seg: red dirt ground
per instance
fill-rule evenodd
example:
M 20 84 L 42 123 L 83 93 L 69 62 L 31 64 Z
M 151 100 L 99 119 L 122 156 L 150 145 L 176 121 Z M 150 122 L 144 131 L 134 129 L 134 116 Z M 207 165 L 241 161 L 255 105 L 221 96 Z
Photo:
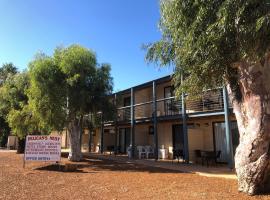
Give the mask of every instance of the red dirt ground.
M 68 172 L 58 171 L 58 167 L 51 166 L 47 163 L 27 163 L 24 170 L 22 166 L 22 156 L 15 153 L 0 152 L 0 199 L 10 200 L 11 199 L 49 199 L 53 200 L 58 199 L 153 199 L 190 199 L 194 200 L 205 199 L 238 199 L 270 199 L 270 195 L 251 197 L 237 192 L 237 181 L 218 178 L 203 177 L 195 174 L 184 173 L 163 169 L 143 166 L 130 163 L 119 163 L 115 162 L 90 159 L 86 159 L 82 162 L 78 163 L 78 170 L 75 172 Z M 68 162 L 64 157 L 62 164 Z

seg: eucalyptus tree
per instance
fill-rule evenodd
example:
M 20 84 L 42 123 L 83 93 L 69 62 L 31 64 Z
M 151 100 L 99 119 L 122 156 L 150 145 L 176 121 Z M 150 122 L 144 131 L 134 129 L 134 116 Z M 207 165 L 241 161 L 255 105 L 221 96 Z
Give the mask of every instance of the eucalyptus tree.
M 0 86 L 5 82 L 8 77 L 13 75 L 17 73 L 18 73 L 18 71 L 16 67 L 13 63 L 4 63 L 0 69 Z
M 11 130 L 14 135 L 18 136 L 19 142 L 18 153 L 23 152 L 24 148 L 24 140 L 26 135 L 31 133 L 40 131 L 38 119 L 34 117 L 32 110 L 29 106 L 28 101 L 27 91 L 29 87 L 29 78 L 27 72 L 21 72 L 8 77 L 0 89 L 0 114 L 8 124 Z
M 13 63 L 4 63 L 0 69 L 0 86 L 1 88 L 9 76 L 11 76 L 17 73 L 18 73 L 18 71 L 16 67 L 15 67 Z M 8 138 L 8 136 L 10 133 L 10 127 L 9 127 L 4 114 L 0 112 L 0 146 L 5 146 L 7 142 Z
M 174 82 L 178 95 L 184 92 L 197 94 L 205 89 L 209 89 L 218 86 L 226 85 L 232 102 L 238 125 L 240 136 L 240 143 L 236 150 L 235 165 L 239 185 L 238 189 L 249 194 L 255 194 L 264 191 L 269 191 L 270 183 L 270 93 L 270 54 L 269 50 L 270 42 L 270 0 L 213 0 L 209 1 L 197 0 L 160 0 L 161 17 L 159 25 L 162 33 L 161 40 L 146 46 L 147 50 L 146 59 L 162 65 L 175 64 Z M 181 82 L 181 74 L 185 74 L 185 79 Z
M 56 130 L 61 130 L 65 127 L 67 128 L 70 135 L 70 139 L 71 149 L 69 155 L 69 159 L 73 161 L 81 161 L 80 135 L 83 130 L 83 121 L 86 115 L 90 113 L 96 113 L 101 110 L 103 105 L 102 102 L 111 93 L 112 87 L 112 79 L 110 75 L 110 65 L 106 64 L 98 65 L 95 53 L 90 50 L 78 45 L 72 45 L 66 48 L 57 48 L 52 56 L 38 55 L 33 62 L 29 65 L 31 85 L 29 91 L 30 105 L 32 106 L 40 121 Z

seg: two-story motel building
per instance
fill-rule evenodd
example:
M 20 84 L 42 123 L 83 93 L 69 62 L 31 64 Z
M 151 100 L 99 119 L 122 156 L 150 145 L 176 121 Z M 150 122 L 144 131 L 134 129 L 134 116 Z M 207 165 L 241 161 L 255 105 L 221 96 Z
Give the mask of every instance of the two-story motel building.
M 183 95 L 180 99 L 176 99 L 173 93 L 172 76 L 166 76 L 116 93 L 112 96 L 118 101 L 117 117 L 114 121 L 102 123 L 101 127 L 91 133 L 85 131 L 82 138 L 82 145 L 83 149 L 88 151 L 91 145 L 90 151 L 105 153 L 107 150 L 112 151 L 112 146 L 116 154 L 126 154 L 129 146 L 132 150 L 132 156 L 136 158 L 136 146 L 150 145 L 155 149 L 154 156 L 158 160 L 160 148 L 166 150 L 166 158 L 171 159 L 173 156 L 173 149 L 183 149 L 186 161 L 193 162 L 196 160 L 195 150 L 217 151 L 221 151 L 221 155 L 218 161 L 226 163 L 233 168 L 233 157 L 236 147 L 239 142 L 238 130 L 236 121 L 228 100 L 226 89 L 220 88 L 204 92 L 201 97 L 195 100 L 183 100 L 187 97 Z M 68 141 L 67 138 L 63 141 Z

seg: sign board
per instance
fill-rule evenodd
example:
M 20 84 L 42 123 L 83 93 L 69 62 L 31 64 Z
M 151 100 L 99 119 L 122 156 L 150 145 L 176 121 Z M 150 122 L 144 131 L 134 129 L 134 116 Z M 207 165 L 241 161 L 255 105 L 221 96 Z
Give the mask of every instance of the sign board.
M 59 136 L 50 136 L 44 135 L 46 136 L 38 135 L 28 135 L 26 138 L 26 142 L 24 160 L 27 161 L 60 161 L 61 155 L 61 137 Z

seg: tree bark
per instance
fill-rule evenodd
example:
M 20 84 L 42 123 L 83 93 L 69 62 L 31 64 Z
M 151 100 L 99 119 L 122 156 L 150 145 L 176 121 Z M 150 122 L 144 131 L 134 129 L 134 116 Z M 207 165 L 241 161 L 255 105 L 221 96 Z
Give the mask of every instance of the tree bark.
M 270 114 L 270 53 L 268 53 L 263 61 L 261 62 L 251 64 L 246 62 L 237 63 L 238 75 L 238 93 L 236 89 L 235 91 L 236 85 L 228 84 L 227 88 L 228 90 L 229 96 L 233 104 L 233 107 L 237 121 L 240 137 L 240 143 L 236 150 L 235 161 L 235 166 L 238 179 L 238 190 L 252 195 L 266 192 L 270 192 Z
M 25 149 L 25 138 L 21 139 L 19 137 L 18 142 L 18 144 L 17 153 L 20 154 L 24 153 Z
M 80 121 L 76 119 L 69 123 L 69 128 L 68 126 L 70 137 L 70 150 L 68 158 L 70 161 L 79 162 L 82 158 L 81 147 L 80 142 L 80 138 L 81 130 Z

